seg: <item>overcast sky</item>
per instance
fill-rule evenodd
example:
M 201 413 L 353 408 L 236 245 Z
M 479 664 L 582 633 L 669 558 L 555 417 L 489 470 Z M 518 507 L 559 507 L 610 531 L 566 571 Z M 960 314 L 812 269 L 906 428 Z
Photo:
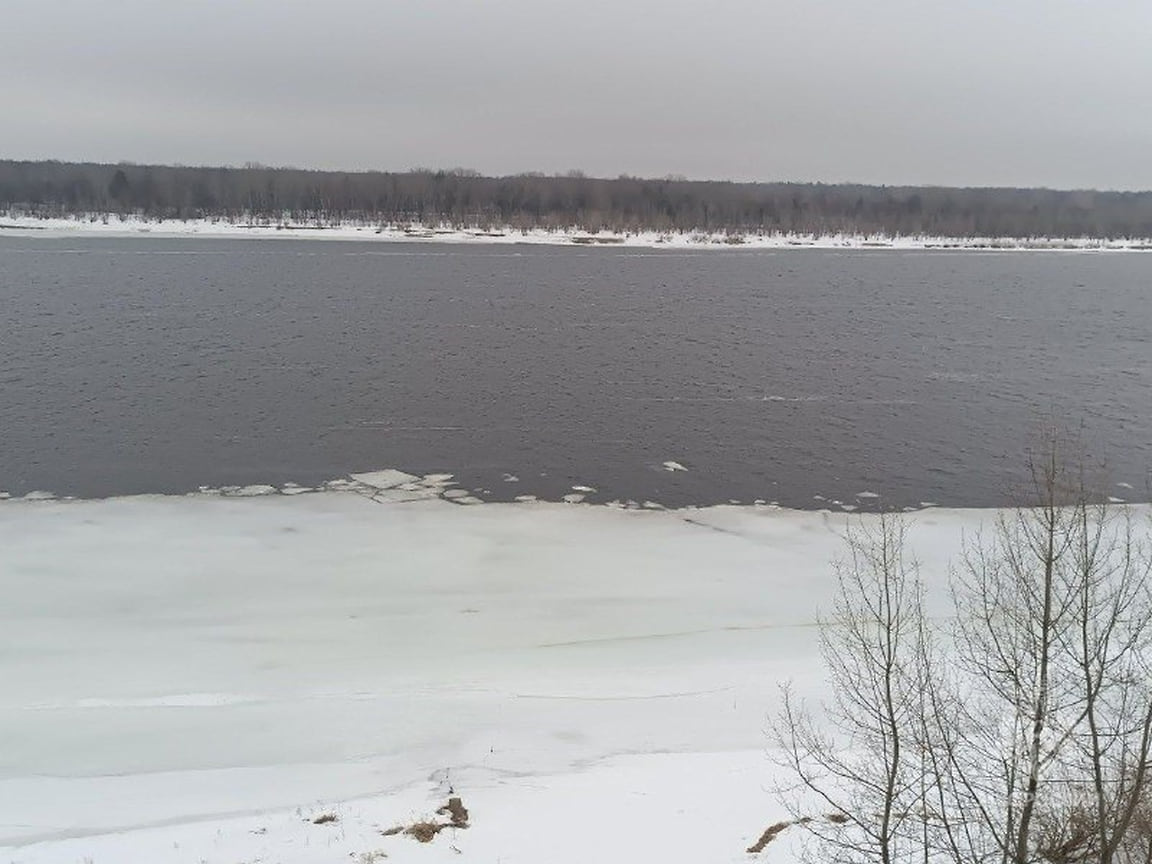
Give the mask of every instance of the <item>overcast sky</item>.
M 205 164 L 261 163 L 329 168 L 471 167 L 486 173 L 579 169 L 601 176 L 680 174 L 700 178 L 1152 189 L 1152 0 L 569 0 L 311 0 L 0 0 L 0 157 Z

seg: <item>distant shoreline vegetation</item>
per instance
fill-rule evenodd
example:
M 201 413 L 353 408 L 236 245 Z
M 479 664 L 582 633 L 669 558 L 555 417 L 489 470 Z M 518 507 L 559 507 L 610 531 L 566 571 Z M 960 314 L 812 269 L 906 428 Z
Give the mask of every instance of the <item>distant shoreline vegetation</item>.
M 292 226 L 401 225 L 439 226 L 476 231 L 581 231 L 589 234 L 651 232 L 674 234 L 811 236 L 1140 240 L 1152 237 L 1152 191 L 1135 192 L 999 188 L 963 188 L 800 183 L 744 183 L 663 178 L 591 178 L 577 171 L 554 177 L 534 173 L 490 178 L 469 170 L 415 170 L 400 173 L 320 171 L 250 165 L 243 167 L 200 167 L 0 160 L 0 211 L 27 217 L 54 218 L 99 214 L 139 217 L 148 220 L 216 220 Z

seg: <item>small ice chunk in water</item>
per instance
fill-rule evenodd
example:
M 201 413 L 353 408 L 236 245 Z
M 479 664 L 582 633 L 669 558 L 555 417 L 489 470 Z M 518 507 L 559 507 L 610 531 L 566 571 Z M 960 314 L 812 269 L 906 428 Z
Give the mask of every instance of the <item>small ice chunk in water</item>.
M 1125 503 L 1125 499 L 1113 496 L 1109 496 L 1108 501 L 1111 503 L 1119 504 L 1120 503 Z
M 359 483 L 379 489 L 390 489 L 409 483 L 414 483 L 422 479 L 417 476 L 393 469 L 385 469 L 379 471 L 351 474 L 351 478 Z
M 645 500 L 643 503 L 643 507 L 646 509 L 655 510 L 662 510 L 666 509 L 663 505 L 657 502 L 649 500 Z
M 254 484 L 241 487 L 229 494 L 235 497 L 253 497 L 275 494 L 279 491 L 273 486 L 265 484 Z
M 26 501 L 54 500 L 57 496 L 52 492 L 40 490 L 33 490 L 22 497 Z
M 859 499 L 877 499 L 881 496 L 877 493 L 869 491 L 864 491 L 856 493 L 855 497 Z
M 598 490 L 593 487 L 582 485 L 574 485 L 571 487 L 575 492 L 588 493 L 592 493 Z
M 442 494 L 442 497 L 451 500 L 461 499 L 469 496 L 468 490 L 454 488 L 445 490 Z
M 0 491 L 0 500 L 7 500 L 12 496 L 6 491 Z
M 454 479 L 454 474 L 446 473 L 434 473 L 425 475 L 420 479 L 424 486 L 441 486 L 449 484 Z
M 670 460 L 662 463 L 662 467 L 667 471 L 672 472 L 683 471 L 687 471 L 687 468 L 679 462 Z
M 528 503 L 538 501 L 537 496 L 529 494 L 525 494 L 516 496 L 514 500 L 520 503 Z
M 515 475 L 506 472 L 503 476 L 503 482 L 512 483 L 519 482 L 519 477 Z
M 562 500 L 571 504 L 581 503 L 585 499 L 585 495 L 580 493 L 570 493 L 562 496 Z
M 1132 490 L 1133 488 L 1132 484 L 1125 482 L 1118 482 L 1116 485 L 1120 488 Z

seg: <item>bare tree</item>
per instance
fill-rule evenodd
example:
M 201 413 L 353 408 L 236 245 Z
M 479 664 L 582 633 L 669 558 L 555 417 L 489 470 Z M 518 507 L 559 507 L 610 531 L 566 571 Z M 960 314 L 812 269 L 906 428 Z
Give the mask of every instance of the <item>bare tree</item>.
M 952 860 L 1027 864 L 1037 860 L 1113 862 L 1124 844 L 1144 792 L 1152 722 L 1148 661 L 1152 658 L 1149 625 L 1149 570 L 1147 553 L 1135 532 L 1130 511 L 1112 504 L 1086 482 L 1084 463 L 1064 436 L 1050 435 L 1030 466 L 1034 505 L 999 516 L 991 537 L 968 542 L 953 585 L 956 620 L 953 655 L 955 693 L 934 697 L 937 705 L 949 705 L 932 721 L 930 746 L 949 755 L 936 782 L 943 792 L 940 825 L 947 829 Z
M 800 789 L 845 813 L 852 831 L 812 823 L 818 840 L 844 860 L 947 861 L 956 864 L 1009 864 L 1152 861 L 1152 808 L 1148 793 L 1152 732 L 1152 587 L 1148 549 L 1130 508 L 1113 503 L 1089 484 L 1083 462 L 1063 436 L 1050 435 L 1031 463 L 1031 505 L 999 514 L 989 533 L 967 538 L 952 578 L 953 626 L 946 634 L 931 634 L 924 618 L 919 578 L 904 565 L 904 528 L 894 517 L 885 517 L 878 530 L 849 537 L 850 565 L 840 569 L 837 617 L 821 640 L 835 699 L 826 707 L 827 734 L 786 695 L 777 739 Z
M 1110 864 L 1131 847 L 1128 835 L 1144 802 L 1152 734 L 1152 637 L 1148 553 L 1135 532 L 1132 515 L 1127 508 L 1117 513 L 1105 503 L 1092 503 L 1083 491 L 1074 513 L 1076 519 L 1075 542 L 1070 551 L 1076 595 L 1075 626 L 1070 643 L 1064 646 L 1077 669 L 1085 722 L 1074 734 L 1071 756 L 1090 771 L 1091 783 L 1087 796 L 1095 823 L 1094 858 L 1102 864 Z
M 831 618 L 820 622 L 820 646 L 834 695 L 823 707 L 823 726 L 783 687 L 783 710 L 775 729 L 781 758 L 796 780 L 785 796 L 796 818 L 818 841 L 821 860 L 890 864 L 907 859 L 915 845 L 916 815 L 923 803 L 923 767 L 915 743 L 916 718 L 921 715 L 925 675 L 920 583 L 917 566 L 904 554 L 905 524 L 897 517 L 882 514 L 876 522 L 860 521 L 847 532 L 847 557 L 836 565 L 837 591 Z M 811 818 L 813 806 L 825 810 L 823 818 Z

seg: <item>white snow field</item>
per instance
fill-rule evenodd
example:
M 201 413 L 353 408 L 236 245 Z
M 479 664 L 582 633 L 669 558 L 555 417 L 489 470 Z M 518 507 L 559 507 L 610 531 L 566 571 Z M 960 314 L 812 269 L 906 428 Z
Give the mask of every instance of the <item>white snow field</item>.
M 875 248 L 992 251 L 1152 251 L 1152 238 L 1117 239 L 1020 237 L 1016 238 L 863 235 L 857 234 L 826 234 L 674 232 L 645 231 L 623 232 L 603 231 L 593 234 L 577 229 L 554 230 L 504 228 L 489 230 L 410 224 L 328 223 L 257 220 L 193 219 L 151 219 L 136 215 L 83 214 L 59 217 L 41 217 L 19 212 L 0 213 L 0 237 L 58 237 L 255 238 L 357 240 L 376 242 L 458 243 L 603 246 L 655 249 L 862 249 Z
M 791 678 L 803 694 L 822 692 L 813 620 L 832 593 L 829 560 L 839 552 L 848 515 L 750 506 L 656 511 L 545 503 L 471 505 L 326 491 L 295 495 L 135 497 L 94 501 L 15 500 L 0 502 L 0 862 L 96 864 L 389 861 L 406 862 L 716 862 L 791 860 L 793 839 L 785 834 L 755 857 L 744 850 L 784 813 L 774 798 L 766 727 L 777 705 L 777 682 Z M 913 514 L 910 539 L 929 583 L 940 584 L 962 535 L 994 512 L 927 510 Z M 433 815 L 453 795 L 470 811 L 469 827 L 445 829 L 429 843 L 383 832 Z M 389 484 L 408 476 L 362 475 Z

